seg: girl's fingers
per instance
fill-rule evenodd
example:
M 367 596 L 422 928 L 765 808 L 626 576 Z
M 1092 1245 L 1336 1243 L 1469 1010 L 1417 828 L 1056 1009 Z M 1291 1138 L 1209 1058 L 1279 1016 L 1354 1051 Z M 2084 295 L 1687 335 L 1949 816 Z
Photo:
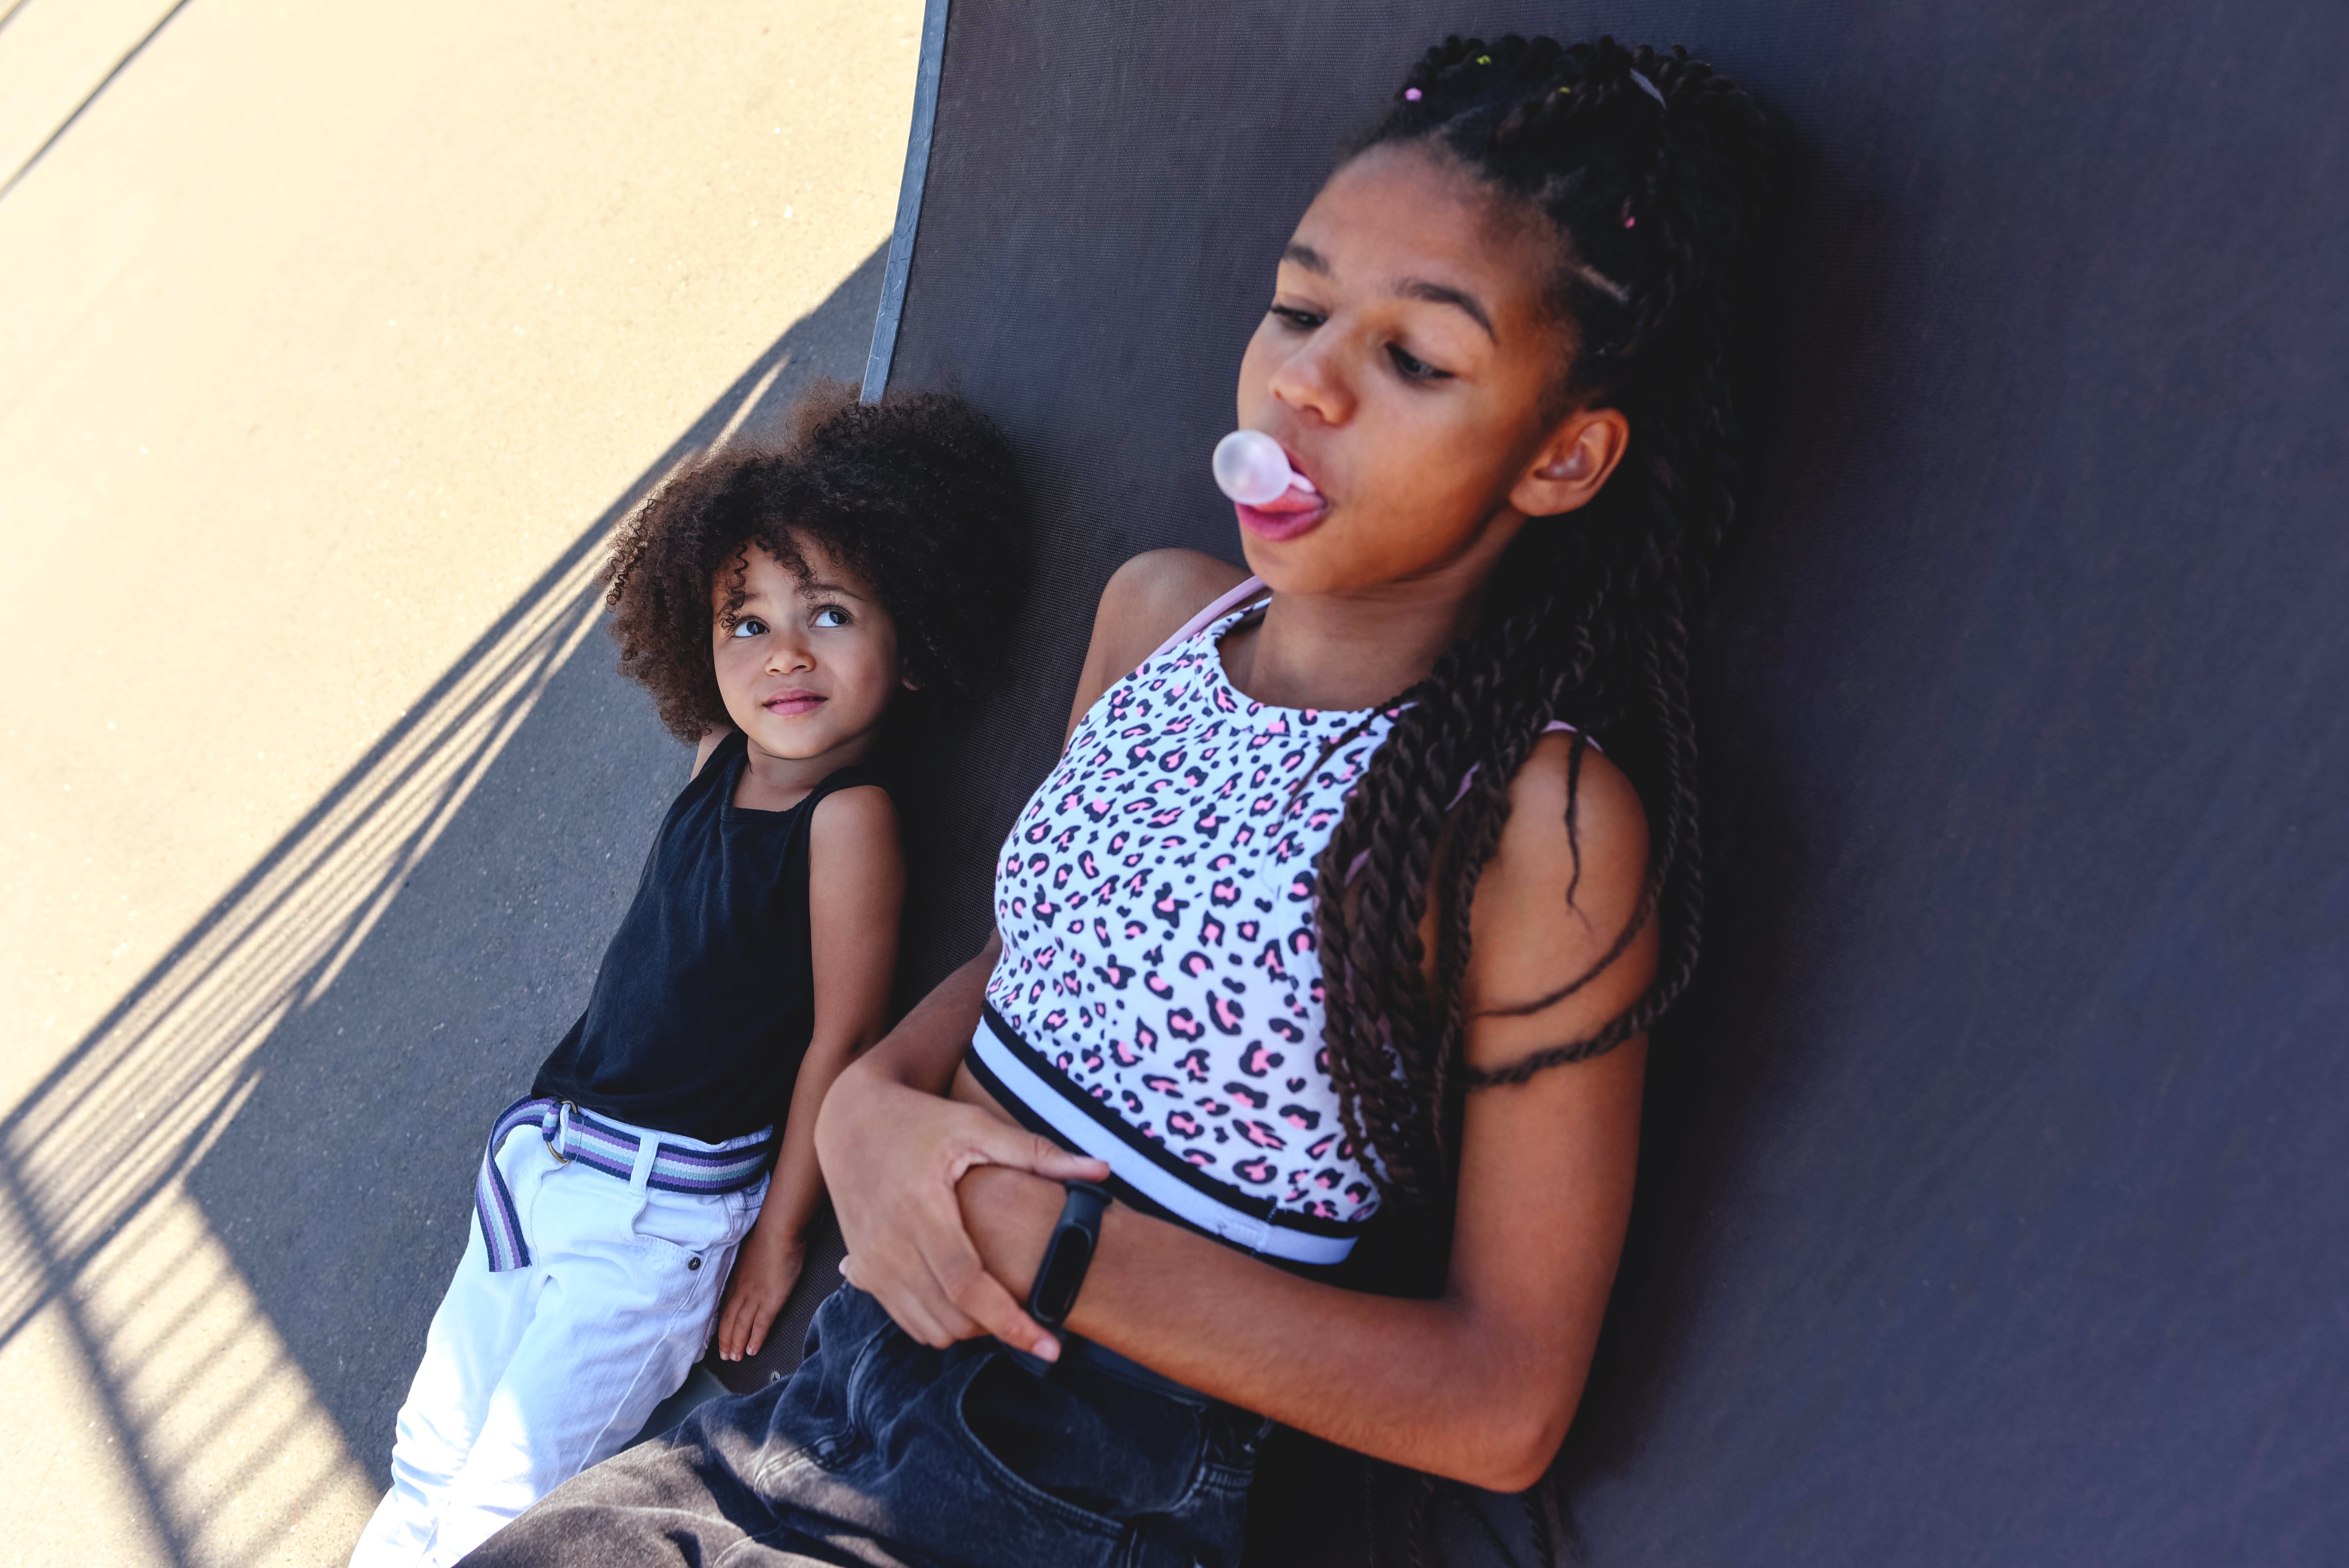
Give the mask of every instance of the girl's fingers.
M 935 1348 L 943 1348 L 975 1336 L 978 1326 L 957 1306 L 952 1297 L 926 1269 L 904 1280 L 894 1295 L 911 1317 L 922 1326 L 916 1336 Z M 907 1332 L 916 1332 L 909 1324 Z
M 910 1095 L 905 1101 L 913 1142 L 928 1145 L 930 1160 L 866 1161 L 853 1145 L 830 1171 L 836 1209 L 851 1253 L 840 1268 L 843 1282 L 872 1295 L 902 1330 L 926 1345 L 942 1347 L 985 1333 L 1050 1359 L 1059 1349 L 999 1282 L 988 1275 L 965 1230 L 955 1185 L 968 1169 L 995 1163 L 1052 1180 L 1105 1180 L 1109 1170 L 1103 1162 L 1070 1153 L 1050 1140 L 971 1107 Z
M 957 1228 L 954 1239 L 960 1243 L 933 1261 L 932 1276 L 955 1310 L 977 1332 L 983 1332 L 1048 1360 L 1057 1359 L 1058 1344 L 1037 1325 L 1001 1284 L 987 1272 L 967 1236 Z
M 933 1348 L 945 1348 L 957 1342 L 959 1336 L 952 1333 L 922 1298 L 909 1293 L 886 1293 L 877 1290 L 871 1293 L 900 1329 L 919 1343 Z
M 1064 1181 L 1072 1180 L 1100 1182 L 1109 1180 L 1111 1170 L 1106 1161 L 1060 1150 L 1053 1145 L 1050 1158 L 1039 1161 L 1035 1173 L 1055 1180 Z
M 927 1284 L 926 1273 L 916 1259 L 913 1270 L 902 1269 L 886 1247 L 874 1252 L 850 1253 L 843 1257 L 838 1269 L 843 1284 L 871 1295 L 902 1331 L 922 1343 L 936 1348 L 951 1342 L 932 1303 L 925 1301 L 919 1287 L 904 1282 L 917 1280 Z M 941 1297 L 934 1305 L 943 1307 Z
M 973 1155 L 962 1162 L 963 1170 L 978 1163 L 999 1164 L 1055 1180 L 1105 1181 L 1110 1173 L 1106 1162 L 1070 1152 L 1049 1139 L 988 1117 L 984 1135 L 977 1140 Z
M 718 1335 L 718 1347 L 721 1360 L 732 1360 L 738 1358 L 737 1328 L 739 1315 L 737 1300 L 730 1293 L 722 1308 Z
M 782 1303 L 779 1300 L 771 1304 L 762 1304 L 750 1315 L 748 1332 L 740 1349 L 740 1356 L 756 1357 L 761 1350 L 767 1335 L 780 1311 Z
M 730 1316 L 727 1329 L 728 1350 L 731 1359 L 740 1360 L 746 1353 L 747 1324 L 753 1315 L 746 1304 L 738 1303 L 737 1309 Z

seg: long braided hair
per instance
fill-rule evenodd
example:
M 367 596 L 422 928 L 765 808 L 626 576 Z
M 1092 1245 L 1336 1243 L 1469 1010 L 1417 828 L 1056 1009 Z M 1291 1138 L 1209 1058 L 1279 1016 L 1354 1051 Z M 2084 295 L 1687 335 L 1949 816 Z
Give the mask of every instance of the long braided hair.
M 1383 707 L 1395 717 L 1317 865 L 1316 912 L 1325 988 L 1327 1058 L 1349 1137 L 1369 1150 L 1384 1195 L 1447 1228 L 1459 1123 L 1467 1093 L 1598 1055 L 1648 1030 L 1688 985 L 1696 962 L 1702 893 L 1690 686 L 1691 621 L 1736 503 L 1736 354 L 1775 163 L 1769 125 L 1748 95 L 1685 52 L 1506 36 L 1495 42 L 1451 36 L 1412 67 L 1386 116 L 1355 150 L 1414 144 L 1448 156 L 1489 189 L 1543 214 L 1557 240 L 1550 304 L 1571 347 L 1556 383 L 1556 412 L 1609 406 L 1627 416 L 1630 442 L 1617 473 L 1580 511 L 1528 522 L 1494 573 L 1478 623 L 1413 690 Z M 1579 871 L 1574 806 L 1588 737 L 1596 736 L 1637 789 L 1651 822 L 1651 860 L 1634 915 L 1590 970 L 1507 1012 L 1535 1014 L 1588 985 L 1656 923 L 1660 970 L 1641 997 L 1594 1033 L 1542 1049 L 1494 1072 L 1466 1063 L 1464 995 L 1475 891 L 1507 823 L 1509 783 L 1554 718 L 1572 723 L 1566 825 Z M 1494 1527 L 1454 1487 L 1367 1466 L 1371 1553 L 1385 1535 L 1413 1564 L 1435 1557 L 1439 1516 L 1456 1508 L 1506 1556 Z M 1525 1498 L 1536 1555 L 1553 1562 L 1565 1520 L 1547 1485 Z M 1433 898 L 1437 913 L 1432 981 L 1420 923 Z
M 1749 96 L 1687 53 L 1509 36 L 1494 43 L 1452 36 L 1413 66 L 1386 117 L 1356 150 L 1412 143 L 1445 154 L 1489 189 L 1544 214 L 1557 239 L 1550 303 L 1572 346 L 1557 382 L 1557 410 L 1610 406 L 1627 416 L 1630 440 L 1619 471 L 1582 511 L 1528 522 L 1494 573 L 1479 622 L 1418 686 L 1388 707 L 1397 716 L 1317 865 L 1316 911 L 1326 991 L 1328 1058 L 1349 1135 L 1371 1151 L 1389 1195 L 1444 1208 L 1465 1093 L 1597 1055 L 1647 1030 L 1685 988 L 1696 962 L 1702 896 L 1689 683 L 1691 616 L 1735 504 L 1733 356 L 1773 162 L 1769 128 Z M 1553 718 L 1574 724 L 1567 825 L 1579 866 L 1573 803 L 1587 736 L 1596 736 L 1637 788 L 1651 821 L 1651 858 L 1637 913 L 1593 969 L 1510 1012 L 1537 1013 L 1588 985 L 1656 922 L 1661 969 L 1643 996 L 1594 1034 L 1545 1048 L 1493 1073 L 1467 1067 L 1463 995 L 1474 893 L 1507 821 L 1509 784 Z M 1420 924 L 1432 898 L 1437 911 L 1432 984 Z

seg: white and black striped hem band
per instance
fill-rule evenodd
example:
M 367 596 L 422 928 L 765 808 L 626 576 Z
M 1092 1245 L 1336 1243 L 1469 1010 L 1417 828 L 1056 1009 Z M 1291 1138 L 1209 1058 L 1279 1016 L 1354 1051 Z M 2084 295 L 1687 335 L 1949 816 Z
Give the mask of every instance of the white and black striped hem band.
M 971 1051 L 985 1073 L 1080 1152 L 1106 1161 L 1116 1178 L 1179 1220 L 1244 1250 L 1296 1264 L 1328 1266 L 1346 1260 L 1359 1237 L 1359 1227 L 1342 1227 L 1305 1216 L 1250 1213 L 1212 1194 L 1167 1166 L 1174 1163 L 1186 1172 L 1195 1169 L 1120 1121 L 1115 1128 L 1104 1124 L 1111 1112 L 1078 1102 L 1024 1059 L 1027 1052 L 1000 1037 L 1009 1028 L 995 1020 L 990 1008 L 972 1039 Z

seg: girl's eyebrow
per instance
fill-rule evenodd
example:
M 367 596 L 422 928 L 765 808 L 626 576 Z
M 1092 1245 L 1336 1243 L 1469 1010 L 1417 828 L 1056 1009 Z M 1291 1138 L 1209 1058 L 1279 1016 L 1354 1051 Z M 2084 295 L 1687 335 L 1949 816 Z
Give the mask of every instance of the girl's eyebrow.
M 1331 275 L 1333 270 L 1328 260 L 1311 247 L 1292 241 L 1283 249 L 1282 261 L 1295 264 L 1315 273 L 1325 276 Z
M 1487 311 L 1473 294 L 1454 287 L 1421 279 L 1406 278 L 1395 286 L 1399 296 L 1454 306 L 1467 314 L 1497 346 L 1497 335 Z M 1285 247 L 1281 259 L 1323 277 L 1332 276 L 1335 271 L 1327 258 L 1308 245 L 1293 242 Z
M 1397 284 L 1396 291 L 1402 296 L 1433 303 L 1454 305 L 1468 315 L 1485 332 L 1488 338 L 1497 345 L 1497 337 L 1488 315 L 1481 304 L 1474 295 L 1457 288 L 1421 279 L 1406 278 Z
M 845 597 L 861 601 L 865 596 L 844 586 L 823 581 L 804 580 L 799 584 L 798 593 L 802 598 L 812 598 L 825 596 Z

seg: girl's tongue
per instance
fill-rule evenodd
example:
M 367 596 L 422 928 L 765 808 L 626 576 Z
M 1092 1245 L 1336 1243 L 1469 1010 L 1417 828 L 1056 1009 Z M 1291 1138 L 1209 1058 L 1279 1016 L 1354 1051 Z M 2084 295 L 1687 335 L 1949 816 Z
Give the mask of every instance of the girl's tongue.
M 1270 542 L 1297 538 L 1317 527 L 1326 515 L 1329 504 L 1326 497 L 1293 483 L 1283 494 L 1260 505 L 1235 502 L 1235 511 L 1243 528 Z
M 1279 496 L 1249 510 L 1270 513 L 1284 513 L 1317 510 L 1326 505 L 1325 498 L 1301 482 L 1292 482 L 1289 488 Z

